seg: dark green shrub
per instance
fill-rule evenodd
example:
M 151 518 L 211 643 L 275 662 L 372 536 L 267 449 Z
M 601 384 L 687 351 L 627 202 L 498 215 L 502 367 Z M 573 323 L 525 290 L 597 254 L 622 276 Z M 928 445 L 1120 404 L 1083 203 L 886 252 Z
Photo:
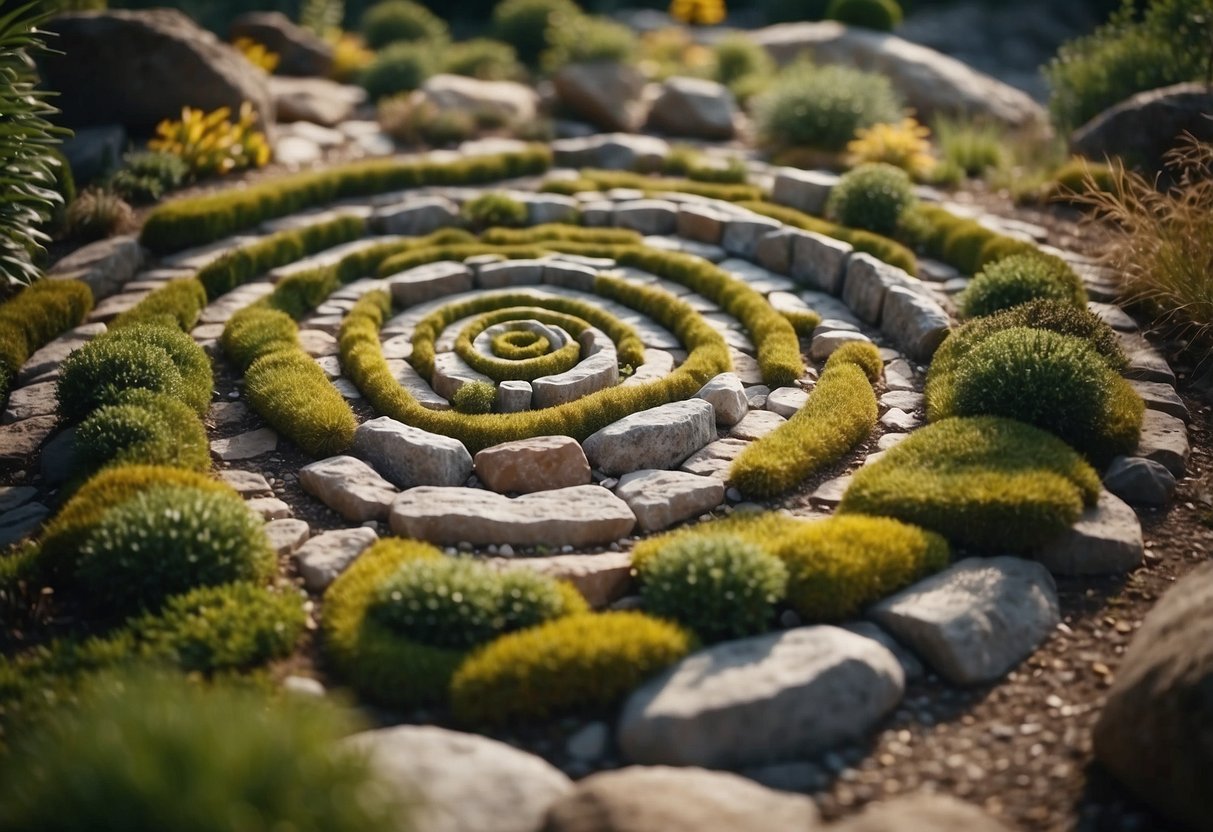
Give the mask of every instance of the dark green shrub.
M 166 253 L 215 241 L 268 220 L 347 198 L 432 185 L 470 185 L 542 173 L 551 166 L 551 152 L 547 147 L 535 145 L 524 151 L 472 157 L 453 162 L 383 159 L 356 162 L 320 171 L 311 171 L 273 178 L 244 187 L 166 203 L 153 210 L 146 220 L 139 240 L 156 253 Z
M 178 368 L 168 353 L 154 344 L 126 339 L 102 338 L 93 341 L 71 354 L 64 360 L 56 387 L 60 416 L 68 422 L 80 421 L 98 407 L 119 402 L 122 395 L 132 389 L 144 389 L 169 395 L 179 399 L 185 400 L 185 384 Z
M 514 47 L 520 60 L 532 67 L 538 66 L 540 56 L 551 44 L 553 22 L 564 21 L 581 15 L 581 9 L 571 0 L 503 0 L 493 8 L 493 31 L 497 37 Z
M 760 135 L 765 142 L 780 147 L 807 147 L 829 152 L 842 151 L 858 129 L 876 124 L 898 122 L 902 116 L 900 103 L 889 81 L 885 76 L 842 66 L 816 66 L 806 63 L 799 63 L 787 69 L 777 77 L 769 91 L 754 100 L 754 116 Z
M 104 614 L 127 615 L 141 609 L 158 610 L 168 597 L 202 586 L 212 586 L 238 581 L 264 581 L 274 572 L 275 558 L 268 545 L 260 518 L 253 514 L 238 497 L 180 486 L 165 485 L 148 488 L 106 511 L 93 528 L 80 550 L 82 558 L 76 569 L 76 583 L 88 589 L 88 604 Z
M 207 301 L 206 291 L 196 278 L 188 277 L 170 281 L 160 288 L 153 291 L 131 309 L 119 315 L 111 324 L 111 329 L 120 329 L 139 323 L 156 324 L 188 331 L 196 324 Z
M 126 629 L 139 641 L 142 655 L 168 661 L 188 672 L 214 673 L 218 671 L 250 669 L 290 655 L 303 632 L 307 621 L 302 598 L 294 592 L 276 593 L 251 583 L 240 582 L 200 588 L 169 598 L 159 612 L 132 621 Z
M 446 23 L 421 4 L 407 0 L 385 0 L 371 7 L 362 17 L 361 30 L 367 45 L 376 50 L 402 42 L 417 42 L 428 43 L 443 42 L 449 39 L 449 30 Z
M 271 699 L 247 686 L 197 684 L 174 674 L 141 674 L 105 675 L 87 684 L 78 706 L 52 709 L 15 744 L 0 786 L 0 829 L 57 832 L 75 829 L 121 828 L 127 832 L 233 830 L 252 832 L 288 829 L 304 832 L 378 832 L 399 828 L 407 807 L 386 802 L 389 795 L 374 787 L 368 762 L 361 756 L 341 747 L 338 741 L 354 728 L 348 716 L 330 704 L 302 697 Z
M 381 51 L 363 73 L 361 82 L 372 99 L 378 100 L 388 96 L 409 92 L 418 88 L 430 76 L 436 73 L 439 67 L 439 53 L 429 42 L 403 42 L 389 45 Z
M 110 178 L 109 186 L 123 198 L 135 205 L 152 203 L 161 199 L 165 194 L 182 186 L 189 177 L 190 170 L 188 165 L 181 157 L 170 153 L 141 151 L 125 154 L 122 167 Z
M 848 25 L 888 32 L 896 28 L 901 22 L 903 15 L 900 5 L 894 0 L 831 0 L 825 15 L 827 19 L 835 20 Z
M 92 292 L 87 285 L 77 280 L 42 280 L 21 291 L 14 297 L 0 304 L 0 402 L 4 399 L 12 379 L 35 351 L 63 332 L 81 324 L 93 306 Z
M 878 416 L 877 401 L 871 384 L 881 376 L 883 365 L 876 347 L 869 343 L 846 344 L 831 356 L 805 406 L 773 431 L 752 443 L 739 454 L 729 469 L 729 479 L 744 495 L 763 498 L 774 497 L 793 488 L 811 474 L 838 460 L 870 434 Z
M 765 48 L 744 34 L 732 34 L 718 40 L 712 45 L 713 65 L 713 78 L 728 87 L 739 100 L 744 100 L 759 85 L 765 85 L 775 73 L 775 63 Z
M 946 540 L 937 534 L 888 518 L 868 517 L 850 514 L 803 524 L 782 537 L 773 549 L 788 568 L 787 600 L 805 621 L 841 621 L 858 615 L 865 607 L 948 565 L 950 554 Z
M 570 63 L 614 62 L 627 63 L 633 59 L 638 49 L 638 40 L 631 28 L 604 17 L 585 15 L 561 18 L 559 25 L 548 30 L 547 37 L 551 44 L 542 57 L 543 67 L 551 73 Z
M 463 217 L 474 229 L 486 229 L 494 227 L 523 227 L 527 221 L 527 205 L 503 193 L 490 192 L 471 199 L 463 204 L 461 212 Z
M 915 201 L 912 181 L 906 171 L 885 163 L 866 163 L 846 172 L 831 191 L 827 207 L 829 217 L 843 225 L 863 229 L 887 236 L 895 231 L 901 216 Z
M 204 426 L 191 409 L 181 401 L 170 396 L 141 389 L 134 389 L 119 398 L 118 402 L 98 408 L 79 424 L 75 438 L 76 462 L 82 472 L 92 473 L 107 465 L 118 464 L 164 465 L 202 471 L 210 469 L 209 444 Z
M 939 533 L 956 545 L 999 553 L 1028 551 L 1071 527 L 1086 506 L 1094 505 L 1102 488 L 1097 474 L 1082 458 L 1057 437 L 1021 422 L 994 417 L 950 418 L 917 430 L 878 460 L 857 470 L 839 508 L 840 513 L 891 517 Z
M 114 191 L 98 188 L 86 188 L 68 207 L 66 213 L 66 232 L 69 237 L 78 242 L 84 243 L 106 238 L 131 230 L 136 224 L 133 208 Z
M 502 80 L 517 80 L 525 75 L 525 70 L 519 63 L 514 47 L 507 43 L 490 39 L 478 38 L 453 44 L 442 51 L 442 71 L 491 81 Z
M 787 570 L 778 559 L 761 548 L 740 538 L 723 534 L 696 536 L 674 541 L 645 563 L 641 593 L 648 612 L 659 617 L 672 619 L 692 630 L 706 643 L 758 634 L 765 631 L 773 619 L 776 605 L 783 597 L 787 581 Z
M 451 398 L 451 405 L 458 413 L 473 414 L 486 414 L 492 412 L 496 396 L 496 388 L 491 382 L 476 381 L 462 385 Z
M 957 364 L 944 385 L 932 385 L 932 394 L 941 396 L 929 406 L 933 417 L 992 415 L 1014 419 L 1050 431 L 1102 466 L 1114 456 L 1131 452 L 1137 445 L 1144 406 L 1128 384 L 1082 339 L 1038 329 L 1014 328 L 994 333 L 973 348 Z
M 677 625 L 634 612 L 571 615 L 504 636 L 475 651 L 460 666 L 451 681 L 452 709 L 462 722 L 502 724 L 518 720 L 543 718 L 572 711 L 590 711 L 611 708 L 649 677 L 685 656 L 694 647 L 692 637 Z
M 152 324 L 134 324 L 129 326 L 114 327 L 99 339 L 150 345 L 163 350 L 170 358 L 180 373 L 183 384 L 181 399 L 199 415 L 205 415 L 210 406 L 213 390 L 213 379 L 210 361 L 205 352 L 189 335 L 176 328 Z
M 1085 309 L 1087 297 L 1081 280 L 1069 265 L 1059 258 L 1034 253 L 1012 255 L 985 265 L 957 300 L 962 316 L 967 318 L 983 316 L 1036 300 L 1050 300 Z

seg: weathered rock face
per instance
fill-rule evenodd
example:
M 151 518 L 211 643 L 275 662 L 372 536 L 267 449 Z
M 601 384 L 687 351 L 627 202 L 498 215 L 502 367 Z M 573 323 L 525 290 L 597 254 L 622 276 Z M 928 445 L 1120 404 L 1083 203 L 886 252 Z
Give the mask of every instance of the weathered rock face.
M 1149 613 L 1124 656 L 1093 735 L 1095 757 L 1128 788 L 1159 811 L 1197 830 L 1211 829 L 1208 798 L 1213 755 L 1213 565 L 1205 564 L 1176 584 Z
M 716 82 L 698 78 L 672 77 L 664 82 L 650 112 L 647 127 L 674 136 L 683 136 L 708 139 L 731 139 L 735 133 L 736 103 L 729 89 Z
M 483 449 L 474 458 L 475 472 L 488 488 L 500 493 L 512 492 L 525 493 L 589 484 L 591 480 L 590 468 L 580 444 L 569 436 L 545 436 L 509 442 Z
M 543 829 L 548 832 L 675 832 L 682 830 L 705 832 L 764 832 L 768 830 L 808 830 L 817 827 L 818 815 L 815 805 L 808 797 L 774 791 L 735 774 L 695 768 L 658 767 L 632 767 L 596 774 L 580 782 L 548 810 Z
M 443 111 L 490 112 L 513 122 L 524 122 L 535 118 L 539 104 L 539 96 L 530 86 L 510 81 L 488 81 L 452 74 L 439 74 L 429 77 L 412 96 L 414 104 L 429 103 Z
M 744 387 L 735 373 L 727 372 L 712 378 L 695 396 L 712 404 L 717 424 L 730 427 L 738 423 L 748 413 L 748 405 Z
M 421 485 L 442 486 L 460 486 L 466 482 L 472 470 L 472 457 L 462 443 L 455 439 L 410 426 L 385 416 L 367 421 L 356 429 L 352 449 L 353 454 L 368 462 L 387 479 L 402 489 Z
M 334 126 L 349 119 L 357 106 L 365 101 L 366 93 L 362 88 L 343 84 L 324 78 L 303 78 L 270 76 L 268 82 L 277 121 L 285 123 L 302 121 L 327 126 Z
M 647 468 L 666 469 L 674 467 L 715 438 L 715 412 L 711 404 L 702 399 L 676 402 L 632 414 L 594 433 L 582 443 L 593 467 L 611 476 Z
M 237 17 L 230 28 L 230 38 L 233 42 L 240 37 L 248 38 L 263 45 L 270 51 L 278 55 L 280 59 L 275 71 L 279 75 L 329 77 L 333 67 L 333 46 L 292 21 L 280 12 L 250 12 Z
M 379 538 L 372 529 L 359 527 L 350 529 L 340 529 L 321 533 L 301 544 L 295 552 L 300 573 L 307 587 L 314 591 L 321 591 L 334 581 L 361 553 Z
M 369 754 L 372 770 L 379 781 L 413 805 L 409 813 L 410 827 L 431 832 L 537 832 L 550 805 L 573 788 L 569 778 L 542 759 L 492 739 L 430 726 L 400 726 L 356 734 L 345 741 L 344 746 Z
M 178 117 L 186 105 L 208 111 L 227 106 L 236 114 L 242 102 L 250 101 L 263 127 L 273 126 L 273 111 L 265 75 L 235 50 L 176 10 L 158 9 L 145 11 L 84 12 L 59 15 L 44 26 L 53 33 L 56 53 L 39 57 L 39 67 L 47 87 L 60 93 L 54 101 L 66 126 L 121 124 L 134 134 L 150 134 L 161 120 Z
M 1069 139 L 1072 152 L 1094 159 L 1119 156 L 1148 170 L 1162 170 L 1164 154 L 1178 144 L 1178 138 L 1187 132 L 1206 142 L 1213 141 L 1213 124 L 1206 115 L 1213 111 L 1213 90 L 1201 83 L 1185 83 L 1139 93 L 1101 113 L 1074 132 Z
M 862 736 L 901 700 L 904 689 L 904 673 L 893 653 L 877 642 L 832 626 L 814 626 L 727 642 L 691 655 L 634 692 L 626 704 L 618 729 L 618 743 L 629 761 L 650 764 L 697 765 L 708 767 L 737 767 L 800 759 Z
M 613 62 L 570 63 L 557 71 L 552 80 L 558 97 L 569 109 L 602 129 L 635 133 L 644 121 L 644 108 L 641 100 L 645 82 L 639 71 L 629 65 Z
M 1141 525 L 1134 511 L 1120 499 L 1106 490 L 1100 495 L 1097 505 L 1086 510 L 1072 527 L 1034 553 L 1034 558 L 1043 564 L 1055 575 L 1096 575 L 1125 573 L 1141 564 L 1144 553 Z
M 715 508 L 723 502 L 725 490 L 723 482 L 710 476 L 702 476 L 682 471 L 643 470 L 625 474 L 621 479 L 615 494 L 625 501 L 635 514 L 641 530 L 646 532 L 660 530 Z
M 557 164 L 567 167 L 593 167 L 609 169 L 630 169 L 638 166 L 651 166 L 660 163 L 670 150 L 668 143 L 656 137 L 623 133 L 597 134 L 589 137 L 565 139 L 552 142 L 551 147 Z
M 1022 91 L 974 70 L 965 64 L 933 50 L 893 35 L 827 22 L 780 24 L 751 32 L 751 37 L 767 48 L 780 64 L 787 64 L 806 51 L 816 63 L 850 65 L 884 74 L 920 119 L 928 120 L 935 115 L 964 115 L 987 118 L 1009 126 L 1044 125 L 1047 121 L 1043 108 Z
M 488 491 L 466 488 L 419 487 L 403 492 L 391 507 L 390 520 L 392 530 L 397 534 L 438 543 L 508 544 L 512 545 L 585 546 L 612 542 L 629 534 L 635 525 L 635 516 L 625 503 L 606 489 L 592 484 L 529 494 L 513 499 Z
M 303 489 L 350 521 L 361 522 L 386 518 L 391 504 L 397 493 L 395 488 L 366 463 L 352 456 L 337 456 L 315 462 L 301 468 L 299 472 L 299 482 Z

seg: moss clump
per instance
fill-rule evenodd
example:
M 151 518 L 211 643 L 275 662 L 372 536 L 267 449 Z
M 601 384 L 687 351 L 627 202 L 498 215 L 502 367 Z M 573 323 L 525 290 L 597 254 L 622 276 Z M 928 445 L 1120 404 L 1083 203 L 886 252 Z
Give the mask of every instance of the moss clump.
M 482 242 L 494 245 L 540 245 L 544 243 L 561 241 L 605 245 L 638 245 L 643 243 L 643 237 L 637 232 L 626 229 L 608 228 L 587 228 L 559 223 L 547 223 L 520 229 L 490 228 L 481 235 Z
M 732 202 L 763 199 L 763 190 L 755 185 L 705 182 L 684 178 L 652 176 L 624 171 L 582 169 L 578 180 L 553 180 L 544 184 L 543 191 L 572 194 L 588 190 L 600 190 L 605 191 L 617 188 L 637 189 L 649 195 L 667 192 L 677 192 Z
M 788 572 L 778 558 L 741 538 L 722 533 L 717 535 L 690 536 L 673 541 L 646 562 L 642 574 L 642 594 L 646 610 L 656 616 L 673 620 L 692 630 L 706 643 L 752 635 L 765 631 L 774 617 L 775 605 L 784 597 Z
M 485 229 L 495 227 L 517 227 L 525 225 L 527 221 L 528 211 L 526 204 L 503 193 L 489 192 L 472 199 L 462 205 L 461 216 L 475 229 Z
M 486 414 L 492 412 L 496 396 L 496 387 L 490 382 L 476 381 L 462 385 L 451 398 L 451 405 L 457 412 L 467 414 Z
M 261 356 L 248 367 L 245 374 L 245 388 L 250 404 L 272 426 L 310 455 L 317 457 L 332 456 L 350 447 L 357 424 L 350 405 L 332 384 L 318 364 L 299 348 L 292 350 L 278 350 Z
M 160 611 L 132 621 L 126 628 L 139 643 L 141 655 L 168 661 L 186 671 L 209 673 L 221 671 L 250 669 L 289 655 L 303 633 L 307 619 L 301 597 L 294 592 L 276 593 L 251 583 L 232 583 L 216 586 L 206 586 L 169 598 Z
M 776 496 L 794 487 L 812 473 L 839 459 L 867 436 L 875 425 L 877 417 L 877 400 L 870 383 L 880 377 L 883 365 L 875 345 L 854 342 L 832 354 L 805 406 L 774 431 L 749 445 L 734 461 L 729 472 L 729 479 L 745 495 L 764 498 Z
M 272 829 L 323 830 L 330 832 L 377 832 L 397 828 L 407 807 L 390 803 L 373 786 L 370 766 L 362 756 L 340 748 L 338 740 L 355 729 L 346 714 L 329 704 L 300 697 L 270 698 L 246 686 L 197 684 L 176 674 L 107 674 L 87 684 L 77 706 L 51 710 L 14 744 L 0 788 L 0 829 L 57 830 L 96 828 L 110 817 L 130 832 L 161 830 L 240 829 L 259 832 Z
M 591 326 L 586 320 L 577 317 L 535 308 L 513 308 L 507 307 L 483 315 L 468 325 L 456 338 L 455 351 L 470 367 L 497 382 L 514 379 L 528 381 L 565 372 L 575 367 L 581 355 L 580 342 L 571 340 L 558 349 L 548 353 L 546 346 L 537 355 L 527 356 L 523 353 L 535 351 L 536 341 L 527 348 L 512 351 L 519 357 L 500 356 L 494 345 L 494 356 L 486 356 L 474 349 L 474 340 L 485 329 L 495 324 L 530 319 L 562 327 L 575 339 Z M 643 348 L 633 329 L 608 313 L 599 311 L 592 316 L 601 323 L 611 323 L 610 330 L 624 334 L 619 346 L 623 351 L 621 363 L 636 365 L 643 361 Z M 502 332 L 503 336 L 524 336 L 533 334 L 525 330 Z M 545 336 L 542 340 L 545 345 L 549 342 Z M 414 343 L 415 354 L 419 347 Z
M 93 306 L 92 292 L 85 283 L 74 280 L 44 280 L 34 284 L 0 305 L 0 402 L 4 399 L 13 378 L 32 353 L 63 332 L 81 323 Z
M 141 609 L 158 609 L 168 597 L 201 586 L 211 586 L 242 580 L 263 581 L 273 572 L 275 561 L 259 519 L 250 512 L 238 497 L 180 486 L 160 485 L 148 488 L 104 512 L 80 548 L 81 559 L 75 570 L 75 584 L 88 589 L 88 603 L 103 614 L 122 615 Z
M 1097 473 L 1060 439 L 1038 429 L 1010 419 L 986 417 L 947 419 L 919 429 L 877 461 L 858 470 L 839 507 L 839 512 L 891 517 L 937 532 L 954 544 L 986 551 L 1027 551 L 1061 533 L 1078 519 L 1084 507 L 1095 504 L 1101 487 Z
M 499 358 L 511 361 L 517 361 L 540 357 L 548 352 L 551 344 L 547 337 L 528 330 L 512 330 L 499 333 L 491 339 L 490 348 L 493 355 Z
M 967 318 L 983 316 L 1036 300 L 1051 300 L 1085 309 L 1087 297 L 1081 280 L 1065 262 L 1055 257 L 1033 252 L 1008 256 L 985 265 L 957 300 L 962 315 Z
M 182 402 L 167 395 L 140 389 L 135 389 L 120 397 L 118 403 L 99 408 L 78 425 L 75 438 L 76 462 L 82 472 L 88 474 L 108 465 L 126 464 L 166 465 L 206 472 L 210 467 L 210 450 L 205 428 L 191 409 Z
M 992 415 L 1010 418 L 1050 431 L 1102 466 L 1116 455 L 1131 452 L 1138 442 L 1144 405 L 1124 379 L 1111 369 L 1085 340 L 1053 332 L 1023 327 L 996 332 L 971 349 L 946 377 L 932 385 L 931 392 L 939 398 L 928 405 L 930 416 L 939 419 L 956 416 Z
M 451 680 L 452 707 L 457 718 L 464 722 L 501 724 L 516 720 L 538 719 L 575 711 L 589 711 L 610 708 L 655 673 L 684 657 L 693 647 L 693 638 L 679 626 L 632 611 L 568 616 L 497 639 L 470 655 Z
M 758 96 L 754 102 L 754 115 L 760 136 L 768 143 L 780 147 L 805 147 L 833 153 L 842 151 L 858 129 L 878 123 L 893 123 L 901 120 L 901 105 L 888 79 L 882 75 L 842 66 L 818 66 L 802 62 L 783 70 L 768 91 Z
M 832 0 L 826 11 L 826 18 L 854 26 L 886 32 L 890 32 L 902 22 L 903 14 L 900 5 L 894 0 Z
M 450 37 L 446 23 L 421 4 L 405 0 L 387 0 L 371 7 L 362 17 L 361 30 L 368 46 L 377 50 L 389 45 L 402 42 L 444 42 Z
M 443 701 L 453 674 L 466 655 L 467 647 L 497 633 L 543 620 L 548 614 L 561 615 L 585 612 L 585 602 L 573 588 L 542 578 L 506 574 L 489 576 L 488 567 L 468 562 L 454 562 L 432 546 L 411 540 L 383 539 L 372 546 L 325 591 L 325 649 L 337 669 L 368 700 L 397 708 Z M 559 607 L 553 602 L 552 589 L 560 596 Z M 455 601 L 452 591 L 469 594 Z M 426 609 L 413 610 L 412 600 Z
M 209 408 L 213 391 L 213 378 L 211 364 L 204 350 L 186 333 L 175 327 L 161 324 L 140 323 L 124 326 L 115 326 L 99 339 L 145 344 L 161 349 L 167 354 L 180 373 L 182 381 L 181 400 L 199 415 L 204 415 Z
M 126 392 L 133 389 L 143 389 L 181 399 L 185 399 L 185 385 L 179 369 L 166 351 L 153 343 L 121 338 L 98 338 L 66 357 L 61 367 L 61 373 L 56 385 L 60 416 L 68 422 L 78 422 L 101 406 L 119 403 Z
M 827 206 L 827 212 L 830 218 L 844 225 L 859 228 L 883 235 L 894 233 L 901 216 L 915 201 L 912 182 L 908 173 L 900 168 L 879 161 L 860 165 L 844 174 L 831 192 Z
M 238 312 L 230 318 L 221 336 L 220 343 L 226 354 L 239 369 L 245 370 L 259 357 L 275 352 L 294 349 L 298 346 L 297 334 L 298 329 L 293 317 L 283 312 L 261 306 L 252 306 Z
M 774 512 L 748 513 L 734 513 L 726 518 L 709 523 L 683 527 L 638 541 L 632 552 L 632 565 L 639 575 L 643 576 L 648 563 L 668 546 L 687 538 L 697 538 L 706 535 L 729 535 L 759 546 L 767 551 L 773 552 L 783 538 L 809 521 Z
M 189 330 L 196 324 L 207 301 L 206 291 L 198 279 L 190 277 L 174 280 L 153 291 L 131 309 L 119 315 L 110 325 L 111 331 L 139 324 L 155 324 L 178 330 Z
M 826 520 L 804 524 L 782 538 L 774 549 L 788 569 L 788 601 L 805 621 L 837 621 L 855 617 L 863 608 L 946 566 L 950 556 L 947 540 L 937 534 L 888 518 L 841 515 Z

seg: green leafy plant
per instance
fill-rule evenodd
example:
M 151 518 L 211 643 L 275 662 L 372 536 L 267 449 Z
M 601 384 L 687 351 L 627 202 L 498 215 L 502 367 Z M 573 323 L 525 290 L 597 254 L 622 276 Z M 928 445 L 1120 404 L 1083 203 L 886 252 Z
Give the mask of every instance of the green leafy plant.
M 403 42 L 440 44 L 450 39 L 448 25 L 424 6 L 411 0 L 385 0 L 371 7 L 362 17 L 361 30 L 368 46 L 377 50 Z
M 903 12 L 896 0 L 831 0 L 825 14 L 826 18 L 854 26 L 888 32 L 896 28 L 902 20 Z
M 147 151 L 129 153 L 124 156 L 123 165 L 110 179 L 109 186 L 124 199 L 134 204 L 145 204 L 158 201 L 166 194 L 182 186 L 189 177 L 190 169 L 184 158 L 170 153 Z
M 634 57 L 638 48 L 638 39 L 628 26 L 614 22 L 606 18 L 587 15 L 578 15 L 573 17 L 561 18 L 560 24 L 549 30 L 547 35 L 551 45 L 542 55 L 543 66 L 551 73 L 568 64 L 599 62 L 615 62 L 626 63 Z
M 985 265 L 957 300 L 962 316 L 975 317 L 987 315 L 1038 299 L 1052 300 L 1085 309 L 1087 297 L 1081 280 L 1067 264 L 1058 258 L 1037 253 L 1012 255 Z
M 890 517 L 939 533 L 956 545 L 992 552 L 1024 552 L 1049 540 L 1074 524 L 1086 506 L 1094 505 L 1102 488 L 1098 476 L 1088 463 L 1061 440 L 1044 431 L 1014 420 L 988 417 L 944 419 L 917 430 L 875 462 L 858 469 L 838 508 L 839 513 Z
M 805 147 L 832 153 L 841 152 L 859 129 L 883 122 L 892 123 L 902 119 L 901 105 L 886 76 L 841 66 L 818 66 L 802 62 L 785 69 L 776 79 L 769 90 L 756 98 L 753 104 L 754 116 L 760 136 L 766 143 L 783 148 Z
M 32 283 L 39 277 L 37 261 L 45 252 L 44 245 L 49 239 L 42 229 L 49 223 L 63 199 L 54 189 L 61 157 L 56 156 L 55 145 L 64 132 L 53 127 L 50 119 L 57 111 L 50 103 L 50 93 L 37 88 L 30 55 L 45 49 L 38 28 L 54 11 L 34 2 L 22 5 L 7 5 L 0 13 L 0 74 L 5 80 L 0 86 L 0 113 L 4 113 L 5 127 L 0 136 L 0 167 L 5 173 L 4 197 L 0 202 L 0 297 L 15 287 Z
M 515 720 L 543 718 L 572 711 L 600 710 L 614 706 L 647 678 L 685 656 L 694 645 L 691 636 L 677 625 L 632 611 L 566 616 L 529 629 L 505 635 L 471 654 L 451 679 L 451 701 L 455 716 L 463 722 L 501 724 Z
M 127 832 L 171 829 L 194 832 L 210 829 L 239 829 L 255 832 L 289 828 L 303 832 L 378 832 L 399 828 L 408 808 L 376 786 L 367 759 L 337 742 L 354 728 L 349 716 L 330 704 L 301 697 L 270 699 L 247 686 L 197 684 L 174 674 L 140 671 L 100 676 L 85 685 L 77 706 L 52 709 L 15 744 L 0 791 L 0 828 L 55 830 L 96 828 L 100 819 L 117 818 Z
M 491 382 L 475 381 L 462 385 L 451 398 L 451 405 L 457 412 L 469 414 L 484 414 L 492 412 L 496 396 L 496 388 Z
M 831 192 L 827 205 L 827 212 L 830 217 L 844 225 L 863 229 L 885 235 L 891 234 L 897 227 L 900 217 L 915 201 L 912 182 L 907 171 L 886 163 L 877 162 L 863 164 L 844 174 Z
M 479 195 L 463 204 L 461 213 L 464 219 L 475 229 L 481 230 L 494 227 L 517 227 L 525 225 L 527 220 L 527 205 L 501 192 L 490 192 Z
M 152 487 L 107 510 L 83 543 L 75 577 L 79 586 L 88 587 L 88 604 L 103 614 L 126 615 L 141 609 L 158 610 L 168 597 L 202 586 L 211 586 L 237 581 L 265 581 L 273 571 L 276 562 L 259 519 L 237 497 L 185 487 L 166 485 Z
M 733 536 L 721 534 L 689 537 L 674 541 L 645 563 L 641 593 L 647 611 L 659 617 L 672 619 L 692 630 L 706 643 L 764 632 L 773 619 L 776 605 L 783 597 L 787 581 L 787 571 L 779 559 L 755 545 Z

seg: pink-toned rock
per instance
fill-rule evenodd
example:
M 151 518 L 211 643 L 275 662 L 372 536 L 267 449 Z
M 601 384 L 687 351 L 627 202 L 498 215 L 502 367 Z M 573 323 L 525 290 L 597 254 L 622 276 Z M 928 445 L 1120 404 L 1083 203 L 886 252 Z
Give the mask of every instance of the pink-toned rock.
M 578 441 L 566 436 L 543 436 L 510 442 L 483 449 L 476 454 L 474 462 L 475 473 L 488 488 L 499 493 L 528 493 L 589 484 L 591 480 L 590 466 Z
M 568 581 L 582 594 L 591 607 L 598 609 L 603 608 L 628 594 L 633 584 L 630 552 L 605 552 L 598 554 L 577 554 L 535 558 L 496 559 L 489 562 L 501 569 L 527 568 L 556 579 Z

